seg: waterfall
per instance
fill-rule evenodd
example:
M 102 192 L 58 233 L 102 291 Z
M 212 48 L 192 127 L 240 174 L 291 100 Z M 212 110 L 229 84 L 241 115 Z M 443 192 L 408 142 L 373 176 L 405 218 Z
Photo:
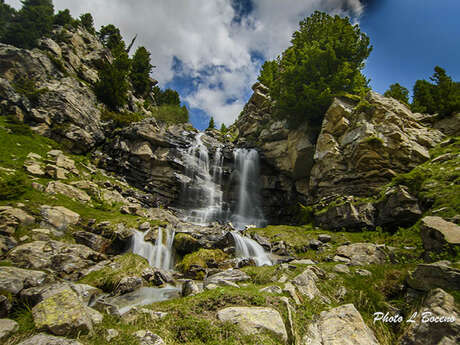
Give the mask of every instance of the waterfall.
M 235 169 L 239 178 L 237 205 L 235 210 L 231 218 L 232 222 L 237 229 L 242 229 L 247 225 L 255 225 L 258 227 L 265 225 L 265 219 L 262 212 L 260 196 L 259 156 L 257 151 L 253 149 L 237 149 L 234 151 Z
M 185 215 L 184 220 L 191 223 L 202 225 L 206 225 L 217 220 L 225 220 L 223 209 L 222 174 L 223 170 L 223 157 L 221 148 L 217 147 L 213 159 L 210 159 L 207 147 L 203 144 L 202 140 L 203 132 L 196 135 L 194 142 L 187 151 L 183 152 L 183 156 L 186 167 L 185 173 L 189 179 L 183 184 L 183 201 L 188 207 Z M 193 208 L 188 206 L 193 204 Z
M 231 233 L 235 241 L 236 256 L 242 258 L 252 258 L 255 262 L 257 266 L 272 265 L 272 263 L 264 249 L 255 241 L 247 237 L 241 235 L 237 232 L 233 231 Z
M 144 235 L 141 231 L 135 230 L 132 242 L 132 252 L 145 258 L 148 260 L 150 266 L 162 269 L 168 270 L 173 268 L 173 252 L 172 248 L 175 234 L 174 230 L 170 229 L 165 229 L 159 228 L 157 238 L 154 245 L 150 242 L 144 240 Z M 163 231 L 166 231 L 166 240 L 163 241 L 164 236 Z

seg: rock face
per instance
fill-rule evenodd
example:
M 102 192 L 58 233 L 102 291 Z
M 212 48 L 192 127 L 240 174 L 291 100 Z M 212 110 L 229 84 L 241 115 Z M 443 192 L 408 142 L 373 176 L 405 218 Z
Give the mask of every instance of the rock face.
M 460 226 L 454 223 L 448 222 L 439 217 L 427 216 L 422 219 L 420 226 L 421 233 L 424 249 L 429 252 L 440 252 L 447 249 L 448 250 L 456 246 L 460 246 Z
M 370 196 L 380 187 L 389 182 L 396 173 L 407 172 L 430 158 L 428 150 L 442 140 L 443 134 L 437 130 L 425 127 L 419 123 L 421 115 L 412 113 L 407 107 L 391 98 L 386 98 L 374 92 L 370 92 L 367 97 L 370 107 L 361 107 L 351 100 L 345 99 L 335 99 L 326 114 L 322 126 L 321 132 L 316 143 L 315 162 L 311 172 L 310 187 L 315 200 L 336 195 Z
M 364 322 L 360 314 L 352 304 L 347 304 L 321 313 L 319 319 L 309 326 L 308 333 L 302 340 L 302 345 L 380 345 L 372 331 Z
M 418 290 L 427 291 L 436 288 L 459 290 L 460 288 L 460 270 L 450 267 L 445 262 L 439 262 L 431 264 L 419 264 L 416 268 L 414 272 L 412 272 L 408 278 L 408 283 L 410 287 Z
M 373 228 L 375 224 L 375 207 L 370 203 L 355 204 L 351 201 L 347 201 L 341 205 L 328 207 L 325 211 L 315 214 L 315 221 L 317 225 L 323 228 L 336 230 L 344 228 L 351 230 L 359 230 L 363 228 Z
M 45 299 L 34 307 L 32 312 L 36 329 L 49 331 L 56 335 L 76 335 L 80 333 L 84 334 L 91 331 L 95 319 L 102 321 L 102 317 L 98 312 L 83 305 L 75 292 L 70 289 L 66 289 Z
M 460 343 L 460 316 L 459 311 L 455 305 L 454 297 L 441 289 L 435 289 L 430 291 L 423 304 L 417 313 L 415 320 L 406 330 L 399 343 L 402 345 L 447 345 Z M 430 322 L 430 318 L 438 318 L 439 321 L 443 317 L 443 322 Z
M 226 321 L 237 324 L 245 334 L 253 334 L 258 333 L 261 331 L 271 331 L 283 340 L 283 342 L 287 342 L 287 332 L 281 316 L 277 310 L 271 308 L 255 307 L 229 307 L 219 311 L 217 315 L 220 321 Z

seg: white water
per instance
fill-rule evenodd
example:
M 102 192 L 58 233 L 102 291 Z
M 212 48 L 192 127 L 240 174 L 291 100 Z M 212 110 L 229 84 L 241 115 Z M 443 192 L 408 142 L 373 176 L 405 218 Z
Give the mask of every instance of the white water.
M 162 269 L 169 270 L 173 268 L 173 252 L 172 248 L 175 234 L 174 230 L 170 229 L 165 229 L 159 228 L 157 238 L 154 245 L 150 242 L 144 240 L 145 233 L 135 230 L 132 242 L 132 252 L 147 259 L 150 265 L 150 266 Z M 164 232 L 166 232 L 166 237 L 165 241 L 163 240 L 164 236 Z
M 207 147 L 203 144 L 202 139 L 203 133 L 199 133 L 195 138 L 195 142 L 191 146 L 183 155 L 186 166 L 186 174 L 190 180 L 182 186 L 184 189 L 185 203 L 193 206 L 188 209 L 184 219 L 185 221 L 200 225 L 206 225 L 214 221 L 223 219 L 223 196 L 222 187 L 223 156 L 220 148 L 216 148 L 214 156 L 212 160 L 210 160 Z
M 231 217 L 231 220 L 236 229 L 242 229 L 247 225 L 253 225 L 260 227 L 265 224 L 265 220 L 261 206 L 260 192 L 259 156 L 257 151 L 253 149 L 238 149 L 234 150 L 235 168 L 239 178 L 238 189 L 238 196 L 236 208 Z
M 231 233 L 235 241 L 236 248 L 236 256 L 240 258 L 252 258 L 255 262 L 257 266 L 272 265 L 272 263 L 264 249 L 257 242 L 234 231 Z

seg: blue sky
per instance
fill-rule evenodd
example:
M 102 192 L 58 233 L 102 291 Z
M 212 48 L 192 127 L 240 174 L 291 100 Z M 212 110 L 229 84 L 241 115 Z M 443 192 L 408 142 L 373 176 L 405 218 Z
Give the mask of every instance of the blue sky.
M 56 10 L 69 8 L 73 16 L 78 17 L 81 13 L 92 12 L 97 27 L 111 23 L 119 27 L 127 42 L 138 33 L 137 45 L 143 45 L 152 52 L 152 64 L 158 66 L 151 75 L 160 82 L 161 88 L 169 87 L 177 89 L 190 111 L 192 124 L 199 129 L 206 129 L 210 115 L 215 118 L 217 125 L 233 123 L 251 94 L 251 86 L 255 82 L 261 65 L 265 59 L 273 59 L 288 47 L 292 33 L 297 29 L 299 21 L 316 10 L 326 11 L 332 14 L 348 15 L 359 21 L 362 30 L 369 35 L 374 49 L 369 58 L 364 72 L 377 92 L 383 93 L 391 83 L 397 82 L 411 89 L 416 79 L 427 79 L 432 75 L 434 66 L 441 65 L 454 80 L 460 80 L 460 0 L 211 0 L 138 0 L 134 1 L 116 0 L 53 0 Z M 19 0 L 4 1 L 18 8 L 21 4 Z

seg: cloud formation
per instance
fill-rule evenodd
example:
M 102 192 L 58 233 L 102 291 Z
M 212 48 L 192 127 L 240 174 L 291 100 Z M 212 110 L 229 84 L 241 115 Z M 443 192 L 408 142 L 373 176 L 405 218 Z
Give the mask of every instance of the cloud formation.
M 190 107 L 199 108 L 215 118 L 218 125 L 222 123 L 230 124 L 236 119 L 248 97 L 251 86 L 256 80 L 260 66 L 264 59 L 272 59 L 278 55 L 289 45 L 290 37 L 297 27 L 300 20 L 316 10 L 323 10 L 332 13 L 359 16 L 364 10 L 360 0 L 163 0 L 138 0 L 134 1 L 112 0 L 54 0 L 56 10 L 69 8 L 74 18 L 85 12 L 92 12 L 97 27 L 111 23 L 119 27 L 126 41 L 138 34 L 136 44 L 146 46 L 152 52 L 152 63 L 157 66 L 153 73 L 153 77 L 159 80 L 161 86 L 170 85 L 181 88 L 183 97 Z M 19 0 L 8 0 L 5 2 L 19 7 Z M 188 80 L 186 84 L 178 85 L 179 81 Z M 177 69 L 177 60 L 181 68 Z

